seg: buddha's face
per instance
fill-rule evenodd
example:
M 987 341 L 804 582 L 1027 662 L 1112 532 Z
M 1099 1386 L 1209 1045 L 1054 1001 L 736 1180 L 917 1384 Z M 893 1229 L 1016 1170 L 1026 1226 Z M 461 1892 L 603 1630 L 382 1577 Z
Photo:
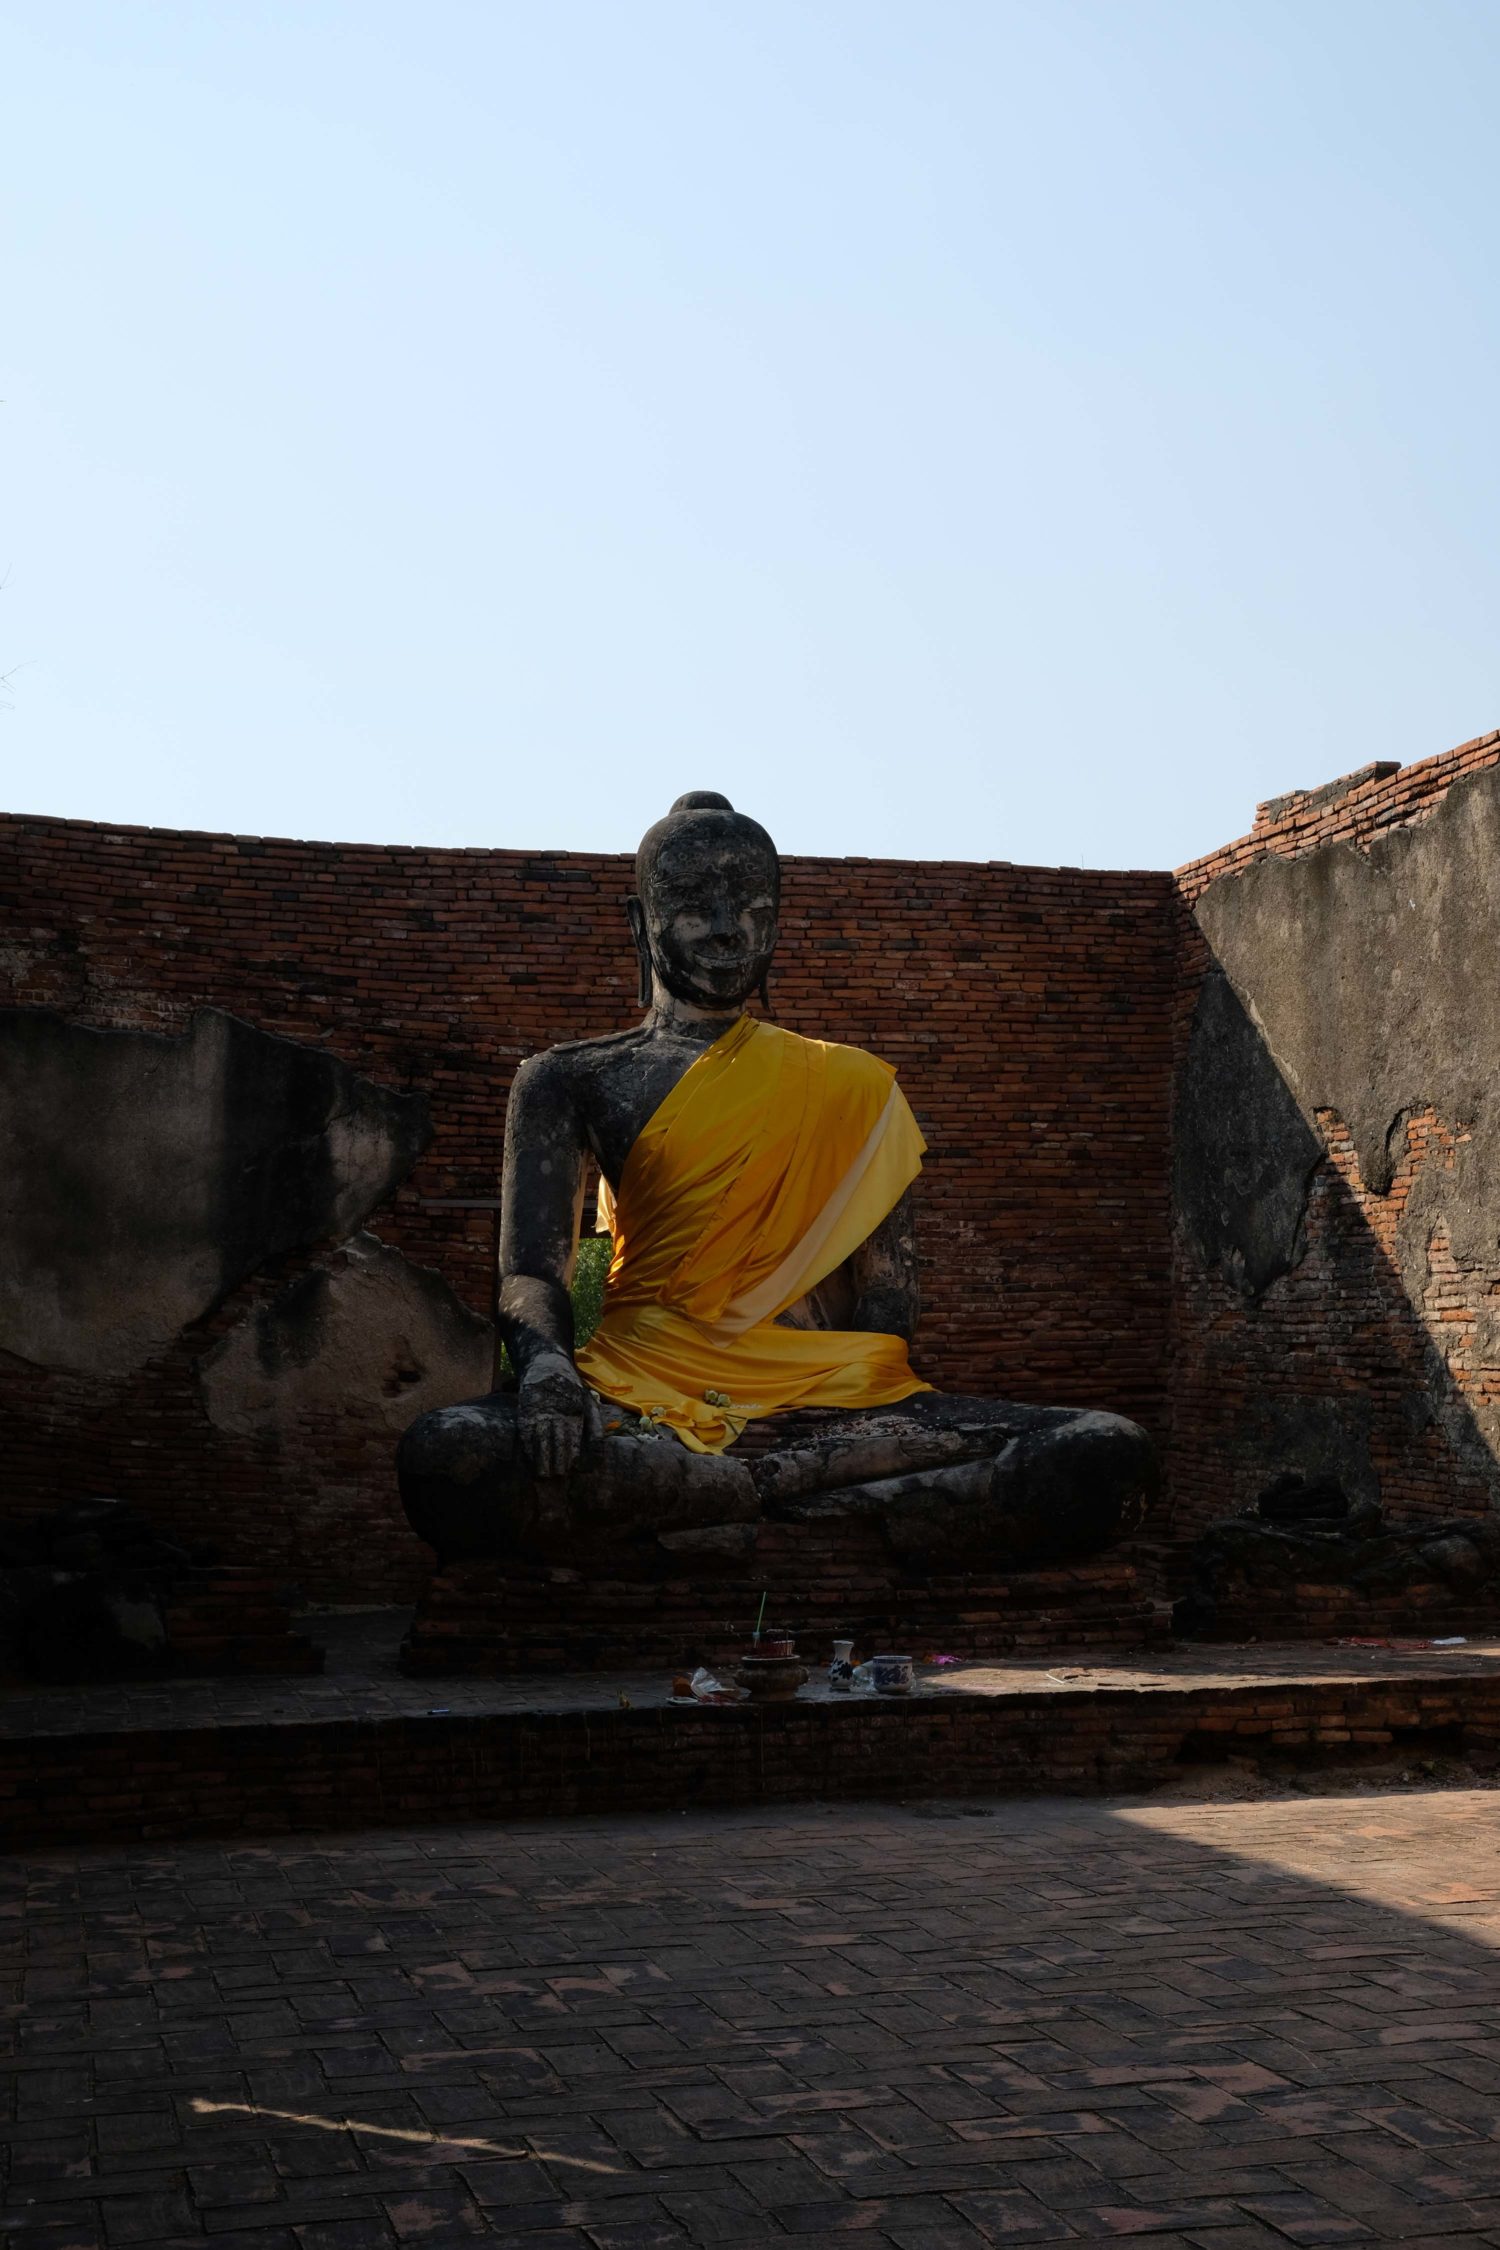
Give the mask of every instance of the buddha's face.
M 638 926 L 643 930 L 656 980 L 677 998 L 716 1012 L 740 1007 L 759 986 L 776 947 L 779 874 L 774 855 L 728 820 L 710 817 L 690 822 L 663 842 L 643 883 Z

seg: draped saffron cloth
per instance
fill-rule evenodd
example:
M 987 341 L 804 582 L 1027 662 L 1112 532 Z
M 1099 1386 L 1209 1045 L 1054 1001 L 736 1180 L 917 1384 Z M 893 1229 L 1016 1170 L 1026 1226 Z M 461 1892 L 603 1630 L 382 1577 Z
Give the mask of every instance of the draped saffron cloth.
M 595 1391 L 669 1427 L 694 1451 L 721 1452 L 750 1420 L 792 1407 L 862 1407 L 889 1404 L 930 1388 L 911 1371 L 904 1340 L 887 1334 L 778 1326 L 776 1318 L 836 1269 L 882 1223 L 919 1171 L 925 1142 L 888 1064 L 858 1049 L 811 1040 L 743 1016 L 694 1062 L 639 1133 L 614 1194 L 601 1183 L 600 1227 L 615 1237 L 600 1323 L 576 1363 Z

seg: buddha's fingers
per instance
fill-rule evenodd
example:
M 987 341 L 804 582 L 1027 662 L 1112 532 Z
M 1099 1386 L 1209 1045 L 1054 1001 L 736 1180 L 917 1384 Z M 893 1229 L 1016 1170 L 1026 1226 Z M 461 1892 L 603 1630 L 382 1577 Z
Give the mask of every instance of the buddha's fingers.
M 576 1464 L 582 1449 L 583 1421 L 581 1414 L 577 1417 L 554 1415 L 545 1417 L 536 1425 L 537 1445 L 536 1472 L 539 1478 L 561 1481 L 566 1479 Z

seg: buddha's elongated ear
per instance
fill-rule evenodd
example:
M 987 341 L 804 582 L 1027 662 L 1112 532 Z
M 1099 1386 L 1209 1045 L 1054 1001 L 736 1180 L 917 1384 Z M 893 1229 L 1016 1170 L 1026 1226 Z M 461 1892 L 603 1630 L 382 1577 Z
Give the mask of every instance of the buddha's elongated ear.
M 770 969 L 768 965 L 761 975 L 758 988 L 760 1001 L 766 1017 L 774 1021 L 774 1012 L 771 1005 L 769 989 L 770 981 Z
M 652 1004 L 654 984 L 644 908 L 638 896 L 630 896 L 626 902 L 626 912 L 638 960 L 638 1004 L 644 1009 Z

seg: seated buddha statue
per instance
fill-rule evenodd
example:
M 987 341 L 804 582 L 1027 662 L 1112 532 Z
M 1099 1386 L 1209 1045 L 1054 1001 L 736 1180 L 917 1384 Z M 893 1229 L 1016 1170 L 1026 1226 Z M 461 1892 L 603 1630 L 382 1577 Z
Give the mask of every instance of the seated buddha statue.
M 643 1021 L 630 1031 L 559 1045 L 524 1062 L 512 1087 L 505 1130 L 498 1319 L 515 1387 L 423 1415 L 402 1439 L 398 1467 L 408 1519 L 444 1564 L 484 1556 L 616 1567 L 623 1551 L 659 1542 L 678 1554 L 748 1552 L 757 1521 L 858 1516 L 876 1522 L 894 1557 L 918 1569 L 957 1571 L 1083 1559 L 1139 1525 L 1155 1485 L 1155 1455 L 1143 1430 L 1117 1414 L 940 1393 L 914 1372 L 907 1352 L 919 1312 L 913 1190 L 926 1144 L 889 1064 L 859 1049 L 800 1036 L 768 1019 L 767 979 L 777 943 L 780 865 L 770 836 L 716 793 L 683 796 L 641 842 L 628 914 L 639 960 Z M 576 1349 L 570 1288 L 590 1168 L 598 1167 L 600 1225 L 614 1237 L 601 1317 L 587 1344 Z

